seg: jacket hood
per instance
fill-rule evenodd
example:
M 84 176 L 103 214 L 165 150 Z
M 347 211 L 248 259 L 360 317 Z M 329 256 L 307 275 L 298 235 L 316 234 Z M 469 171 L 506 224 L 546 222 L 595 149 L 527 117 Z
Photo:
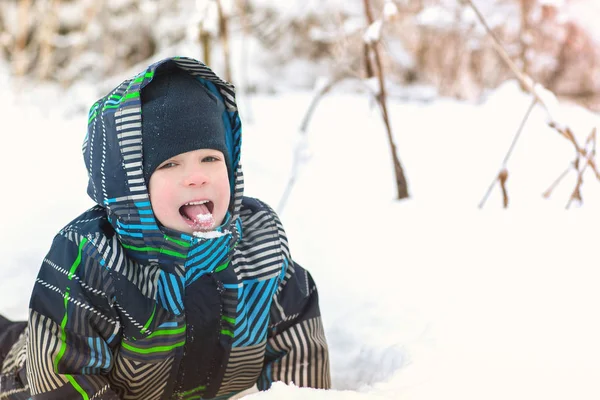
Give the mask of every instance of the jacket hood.
M 160 60 L 130 79 L 126 80 L 92 105 L 89 112 L 87 133 L 83 145 L 84 161 L 89 174 L 88 194 L 98 205 L 105 208 L 108 218 L 122 245 L 133 258 L 141 262 L 160 262 L 161 268 L 165 265 L 190 263 L 188 255 L 193 253 L 197 247 L 221 249 L 222 255 L 213 259 L 223 262 L 223 254 L 229 253 L 231 249 L 241 238 L 241 225 L 239 217 L 243 192 L 243 176 L 240 164 L 241 132 L 241 123 L 237 109 L 234 86 L 222 80 L 200 61 L 184 57 L 174 57 Z M 184 233 L 168 229 L 160 224 L 153 213 L 143 173 L 141 90 L 152 81 L 156 68 L 165 63 L 172 63 L 196 78 L 208 89 L 223 100 L 225 107 L 223 118 L 226 130 L 226 142 L 232 166 L 230 180 L 232 197 L 226 218 L 211 239 L 194 237 Z

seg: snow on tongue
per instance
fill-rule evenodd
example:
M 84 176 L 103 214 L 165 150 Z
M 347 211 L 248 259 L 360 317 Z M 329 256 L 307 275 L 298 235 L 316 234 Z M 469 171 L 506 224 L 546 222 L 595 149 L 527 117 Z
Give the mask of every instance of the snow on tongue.
M 213 216 L 208 209 L 205 204 L 197 204 L 195 205 L 188 205 L 183 207 L 183 211 L 189 219 L 193 221 L 194 228 L 201 229 L 208 229 L 212 228 L 214 224 L 214 220 Z

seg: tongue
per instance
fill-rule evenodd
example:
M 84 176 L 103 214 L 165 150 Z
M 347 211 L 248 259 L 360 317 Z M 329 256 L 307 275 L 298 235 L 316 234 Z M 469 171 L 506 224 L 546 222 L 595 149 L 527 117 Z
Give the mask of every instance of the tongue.
M 200 205 L 191 205 L 183 206 L 182 212 L 193 222 L 193 227 L 197 229 L 210 229 L 214 224 L 214 219 L 212 215 L 204 203 Z

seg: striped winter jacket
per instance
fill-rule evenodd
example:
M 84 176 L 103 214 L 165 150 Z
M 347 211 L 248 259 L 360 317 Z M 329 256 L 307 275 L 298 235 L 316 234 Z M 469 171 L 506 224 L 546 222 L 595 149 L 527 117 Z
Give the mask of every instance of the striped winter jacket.
M 188 58 L 172 58 L 151 65 L 147 70 L 124 82 L 91 107 L 83 152 L 89 175 L 88 195 L 98 204 L 71 222 L 58 233 L 42 265 L 31 297 L 28 326 L 3 362 L 0 375 L 0 399 L 197 399 L 226 398 L 257 383 L 259 389 L 267 389 L 273 381 L 292 382 L 299 386 L 326 388 L 330 386 L 328 351 L 319 311 L 317 291 L 310 274 L 291 259 L 284 230 L 276 214 L 260 200 L 243 197 L 243 177 L 240 163 L 241 125 L 236 107 L 233 87 L 220 79 L 202 63 Z M 193 237 L 162 227 L 154 217 L 142 173 L 141 119 L 140 90 L 151 81 L 156 67 L 165 62 L 173 63 L 197 78 L 214 93 L 222 97 L 226 105 L 227 144 L 235 173 L 231 181 L 233 197 L 226 220 L 217 230 L 222 235 L 210 239 Z

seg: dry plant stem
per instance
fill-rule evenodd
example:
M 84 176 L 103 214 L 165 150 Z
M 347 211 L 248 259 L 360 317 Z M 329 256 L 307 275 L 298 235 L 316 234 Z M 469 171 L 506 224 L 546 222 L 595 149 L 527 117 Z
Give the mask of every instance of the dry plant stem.
M 89 29 L 94 19 L 98 13 L 101 6 L 101 1 L 92 1 L 85 12 L 85 21 L 83 24 L 84 28 L 82 34 L 84 38 L 89 38 Z M 73 50 L 70 59 L 74 60 L 78 59 L 85 49 L 89 41 L 90 40 L 85 39 L 78 43 Z M 63 86 L 67 86 L 73 82 L 64 80 L 62 82 Z
M 565 208 L 569 209 L 571 205 L 574 200 L 579 200 L 577 201 L 582 202 L 581 192 L 581 188 L 583 181 L 583 174 L 587 168 L 589 164 L 585 164 L 581 170 L 577 169 L 578 174 L 577 181 L 576 185 L 569 199 Z
M 202 31 L 202 27 L 199 36 L 199 40 L 201 43 L 202 48 L 203 52 L 203 61 L 206 65 L 210 65 L 212 64 L 210 54 L 211 56 L 211 35 L 207 32 L 203 30 Z
M 28 23 L 29 13 L 32 4 L 32 0 L 20 0 L 18 10 L 18 19 L 20 28 L 15 41 L 15 47 L 13 54 L 15 53 L 13 70 L 16 76 L 23 76 L 26 72 L 28 68 L 28 58 L 26 52 L 28 29 Z
M 597 179 L 600 180 L 600 174 L 597 168 L 595 161 L 592 159 L 587 157 L 587 154 L 585 150 L 579 146 L 573 134 L 569 128 L 563 129 L 551 123 L 550 126 L 553 128 L 574 145 L 576 153 L 586 158 L 586 162 L 592 169 Z
M 506 187 L 506 183 L 508 176 L 508 172 L 506 169 L 501 171 L 498 177 L 499 182 L 501 187 L 503 198 L 503 208 L 508 208 L 509 200 L 508 193 Z
M 538 97 L 538 96 L 533 89 L 532 80 L 524 74 L 523 74 L 512 60 L 498 38 L 491 29 L 481 13 L 471 0 L 460 0 L 469 5 L 475 12 L 479 20 L 485 28 L 487 32 L 493 40 L 492 43 L 494 47 L 501 57 L 512 71 L 520 82 L 523 87 L 529 92 Z M 545 104 L 539 97 L 538 100 L 541 104 Z
M 397 196 L 398 200 L 410 197 L 409 196 L 407 184 L 402 166 L 398 156 L 396 146 L 394 142 L 390 124 L 386 101 L 386 94 L 383 67 L 377 43 L 371 43 L 370 46 L 372 52 L 373 52 L 377 68 L 376 72 L 378 77 L 380 92 L 378 98 L 384 122 L 386 128 L 392 156 L 397 187 Z M 370 6 L 370 0 L 363 0 L 366 16 L 369 27 L 374 21 Z
M 570 167 L 566 168 L 563 172 L 550 186 L 543 194 L 543 197 L 547 199 L 548 198 L 550 197 L 553 191 L 564 178 L 573 167 L 574 166 L 568 166 Z
M 330 81 L 317 92 L 313 98 L 309 107 L 303 119 L 299 130 L 301 135 L 306 135 L 308 125 L 317 106 L 322 97 L 326 94 L 337 84 L 346 78 L 343 76 L 338 76 Z M 296 181 L 297 173 L 296 169 L 298 164 L 298 159 L 299 155 L 295 153 L 293 163 L 292 170 L 284 191 L 277 207 L 277 213 L 282 214 Z
M 58 9 L 60 6 L 60 0 L 54 0 L 50 8 L 51 8 L 50 12 L 46 13 L 43 25 L 45 29 L 42 30 L 42 35 L 38 66 L 38 77 L 41 81 L 47 79 L 50 73 L 52 62 L 54 46 L 53 46 L 52 42 L 58 30 Z
M 527 75 L 528 73 L 529 67 L 527 59 L 527 54 L 528 46 L 525 39 L 529 33 L 529 17 L 530 7 L 531 3 L 530 0 L 520 0 L 521 19 L 520 34 L 520 61 L 521 59 L 523 73 Z M 522 88 L 524 91 L 525 89 L 523 86 Z
M 236 6 L 239 14 L 240 22 L 242 28 L 240 62 L 238 66 L 239 72 L 239 81 L 236 86 L 238 87 L 239 98 L 238 102 L 243 102 L 244 116 L 244 120 L 251 123 L 254 119 L 254 116 L 251 105 L 248 84 L 249 80 L 248 78 L 249 74 L 248 71 L 249 65 L 248 58 L 249 46 L 247 45 L 247 41 L 252 35 L 250 22 L 247 9 L 248 9 L 248 0 L 236 0 Z
M 500 177 L 503 171 L 506 171 L 506 166 L 509 159 L 524 128 L 525 124 L 529 117 L 533 109 L 537 103 L 537 99 L 535 97 L 531 103 L 515 135 L 507 153 L 504 158 L 499 172 L 491 183 L 486 193 L 478 206 L 481 210 L 485 204 L 496 182 L 500 181 Z M 503 191 L 503 195 L 506 199 L 505 187 L 501 185 Z M 505 208 L 507 204 L 507 201 L 505 201 Z
M 228 18 L 229 17 L 225 16 L 221 2 L 221 0 L 216 0 L 217 7 L 218 11 L 219 21 L 219 32 L 223 49 L 225 73 L 225 80 L 228 82 L 232 82 L 232 78 L 230 58 L 229 44 L 228 27 Z
M 318 91 L 313 98 L 305 115 L 302 121 L 300 128 L 300 132 L 305 135 L 308 125 L 317 106 L 322 97 L 326 94 L 337 84 L 342 81 L 347 77 L 343 76 L 338 76 L 331 80 Z
M 332 79 L 317 92 L 313 98 L 309 107 L 303 118 L 299 130 L 301 135 L 306 135 L 309 123 L 316 109 L 318 104 L 323 97 L 333 89 L 337 84 L 347 80 L 355 80 L 362 85 L 365 90 L 370 93 L 373 99 L 377 100 L 377 95 L 368 85 L 364 84 L 364 81 L 352 71 L 347 71 L 346 74 L 339 75 Z M 278 214 L 282 214 L 296 181 L 297 174 L 296 171 L 299 156 L 295 153 L 294 157 L 292 170 L 285 189 L 276 209 Z
M 576 169 L 578 172 L 579 157 L 580 153 L 577 151 L 576 159 L 551 185 L 544 193 L 543 195 L 545 198 L 549 198 L 555 188 L 560 182 L 567 174 L 572 168 Z M 586 145 L 588 144 L 593 135 L 594 144 L 594 148 L 592 158 L 595 154 L 595 149 L 596 143 L 595 139 L 596 133 L 595 127 L 591 134 L 586 141 Z M 590 157 L 586 157 L 587 159 L 586 166 L 592 166 L 593 169 L 593 163 L 589 162 Z M 562 136 L 569 137 L 566 134 L 561 132 Z
M 492 43 L 499 55 L 508 66 L 518 79 L 521 86 L 523 88 L 528 92 L 533 95 L 549 114 L 551 119 L 550 110 L 534 88 L 534 84 L 533 79 L 521 71 L 512 60 L 498 38 L 491 29 L 481 13 L 471 0 L 459 0 L 464 3 L 468 4 L 475 12 L 479 20 L 485 28 L 487 32 L 493 40 Z
M 503 161 L 503 167 L 505 167 L 515 147 L 518 140 L 531 113 L 533 109 L 537 103 L 537 99 L 534 98 L 531 103 L 521 123 L 508 151 Z
M 574 165 L 578 175 L 577 178 L 577 182 L 573 191 L 569 199 L 565 208 L 569 209 L 571 205 L 574 200 L 579 200 L 577 201 L 582 202 L 581 192 L 581 188 L 583 181 L 583 174 L 588 166 L 587 162 L 580 171 L 576 166 L 580 163 L 575 162 Z M 577 160 L 579 160 L 579 155 Z
M 472 0 L 461 0 L 464 4 L 468 4 L 476 14 L 479 20 L 485 28 L 487 32 L 492 38 L 494 47 L 501 57 L 513 72 L 519 81 L 522 87 L 534 96 L 547 112 L 551 121 L 549 125 L 574 144 L 577 154 L 586 158 L 586 164 L 593 169 L 597 179 L 600 180 L 600 175 L 594 161 L 583 149 L 578 146 L 577 142 L 569 128 L 561 129 L 553 118 L 549 108 L 534 88 L 533 80 L 528 76 L 518 69 L 499 40 L 492 31 L 479 10 L 474 4 Z M 575 191 L 574 195 L 579 195 Z
M 582 201 L 581 194 L 581 187 L 583 183 L 583 175 L 586 170 L 590 164 L 589 162 L 586 162 L 581 170 L 577 169 L 578 174 L 576 186 L 574 189 L 566 206 L 566 209 L 569 209 L 573 201 L 576 200 Z M 587 149 L 587 145 L 591 143 L 592 147 L 591 151 L 586 151 L 586 155 L 585 157 L 588 161 L 594 157 L 596 153 L 596 128 L 594 128 L 588 137 L 584 145 Z M 578 165 L 577 161 L 574 166 Z M 579 153 L 578 158 L 579 160 Z
M 365 69 L 366 79 L 370 78 L 374 76 L 373 68 L 370 59 L 370 48 L 369 44 L 365 43 L 364 42 L 363 49 L 363 57 L 365 61 Z

